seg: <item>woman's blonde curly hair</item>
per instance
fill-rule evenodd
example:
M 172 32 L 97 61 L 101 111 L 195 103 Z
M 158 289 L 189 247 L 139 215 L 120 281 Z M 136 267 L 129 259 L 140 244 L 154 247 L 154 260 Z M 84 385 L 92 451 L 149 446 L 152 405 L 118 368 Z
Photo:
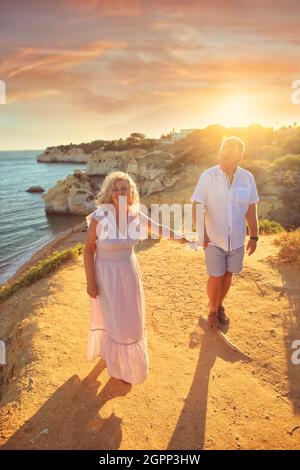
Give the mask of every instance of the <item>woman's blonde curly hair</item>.
M 128 182 L 131 192 L 131 205 L 138 204 L 139 202 L 139 196 L 136 184 L 129 174 L 121 171 L 115 171 L 108 174 L 105 178 L 102 185 L 95 202 L 98 205 L 108 203 L 113 204 L 112 197 L 112 192 L 111 190 L 114 183 L 119 180 L 124 180 Z

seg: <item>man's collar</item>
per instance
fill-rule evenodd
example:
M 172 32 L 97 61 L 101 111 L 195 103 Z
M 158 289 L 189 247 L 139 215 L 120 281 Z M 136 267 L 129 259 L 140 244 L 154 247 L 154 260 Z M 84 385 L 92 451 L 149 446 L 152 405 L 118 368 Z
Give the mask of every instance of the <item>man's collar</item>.
M 221 169 L 220 164 L 217 165 L 217 166 L 220 173 L 225 174 L 226 176 L 226 172 L 222 170 L 222 167 Z M 237 172 L 238 171 L 240 167 L 237 165 L 233 174 L 233 178 Z

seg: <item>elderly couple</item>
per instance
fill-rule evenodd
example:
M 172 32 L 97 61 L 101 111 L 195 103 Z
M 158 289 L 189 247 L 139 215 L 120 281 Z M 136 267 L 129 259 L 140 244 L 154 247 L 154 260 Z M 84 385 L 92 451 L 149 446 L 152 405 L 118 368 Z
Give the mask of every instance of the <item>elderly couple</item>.
M 84 252 L 84 264 L 87 282 L 87 291 L 90 301 L 90 324 L 88 340 L 87 357 L 89 362 L 99 355 L 105 360 L 109 375 L 131 384 L 141 384 L 148 376 L 149 367 L 145 321 L 145 301 L 140 268 L 133 248 L 143 237 L 143 232 L 147 236 L 154 233 L 159 239 L 165 235 L 164 226 L 155 222 L 139 210 L 139 197 L 135 183 L 128 174 L 121 172 L 113 172 L 106 177 L 97 200 L 97 209 L 86 217 L 88 228 Z M 233 274 L 241 273 L 245 249 L 246 223 L 249 231 L 249 238 L 246 247 L 249 256 L 255 251 L 258 239 L 258 226 L 256 205 L 259 199 L 253 174 L 237 165 L 242 159 L 245 149 L 243 141 L 233 136 L 223 140 L 218 156 L 218 163 L 201 174 L 192 196 L 194 224 L 199 235 L 199 244 L 205 249 L 205 258 L 208 277 L 207 290 L 209 300 L 208 325 L 215 330 L 223 323 L 228 323 L 229 319 L 222 304 L 229 291 Z M 181 243 L 189 242 L 183 237 L 179 238 L 176 232 L 170 229 L 168 238 Z M 126 200 L 125 217 L 121 215 L 121 203 Z M 202 223 L 198 223 L 199 208 L 204 214 Z

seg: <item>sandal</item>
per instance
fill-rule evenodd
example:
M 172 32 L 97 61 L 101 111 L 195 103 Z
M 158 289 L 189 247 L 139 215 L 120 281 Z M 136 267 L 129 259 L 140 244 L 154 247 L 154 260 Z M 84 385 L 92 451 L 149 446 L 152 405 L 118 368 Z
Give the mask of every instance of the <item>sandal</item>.
M 227 316 L 225 312 L 225 308 L 223 306 L 219 306 L 218 311 L 218 319 L 220 323 L 224 324 L 228 324 L 230 320 L 228 316 Z
M 213 329 L 218 329 L 219 325 L 218 314 L 219 313 L 215 311 L 211 311 L 208 316 L 207 318 L 207 322 L 210 328 Z

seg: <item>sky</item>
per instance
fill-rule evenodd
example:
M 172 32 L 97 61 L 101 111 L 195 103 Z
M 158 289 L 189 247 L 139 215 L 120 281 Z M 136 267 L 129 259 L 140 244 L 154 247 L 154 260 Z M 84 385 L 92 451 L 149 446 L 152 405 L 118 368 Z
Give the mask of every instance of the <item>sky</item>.
M 0 104 L 0 149 L 41 149 L 54 145 L 87 142 L 98 139 L 110 139 L 125 138 L 133 132 L 142 132 L 148 137 L 157 137 L 173 129 L 199 128 L 218 123 L 226 126 L 258 123 L 275 127 L 300 121 L 300 106 L 291 102 L 292 82 L 300 79 L 299 48 L 300 1 L 296 0 L 230 0 L 184 0 L 59 0 L 0 0 L 0 81 L 6 85 L 5 104 Z

